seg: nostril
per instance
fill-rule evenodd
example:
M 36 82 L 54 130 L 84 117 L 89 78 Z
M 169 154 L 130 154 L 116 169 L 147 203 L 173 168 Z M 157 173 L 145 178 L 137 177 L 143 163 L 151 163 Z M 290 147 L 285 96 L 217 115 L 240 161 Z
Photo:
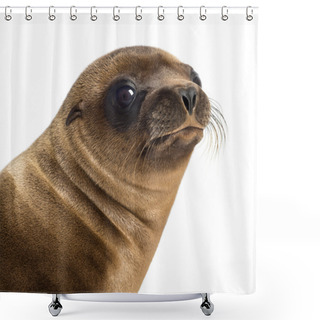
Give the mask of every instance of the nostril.
M 196 104 L 197 94 L 196 88 L 190 87 L 189 88 L 180 90 L 180 94 L 183 101 L 185 107 L 189 114 L 191 115 Z
M 193 108 L 195 106 L 196 102 L 196 94 L 194 94 L 192 101 Z
M 190 106 L 189 99 L 185 96 L 183 94 L 182 98 L 185 106 L 188 111 L 190 111 Z

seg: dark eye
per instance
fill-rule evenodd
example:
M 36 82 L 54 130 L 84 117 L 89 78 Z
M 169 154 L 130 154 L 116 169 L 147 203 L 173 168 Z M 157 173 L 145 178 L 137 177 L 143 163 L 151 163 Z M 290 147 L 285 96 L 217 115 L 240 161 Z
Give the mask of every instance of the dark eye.
M 120 87 L 116 92 L 116 98 L 118 105 L 124 108 L 129 106 L 132 102 L 134 100 L 135 94 L 135 88 L 134 90 L 131 86 L 125 85 L 127 86 Z
M 192 81 L 201 87 L 202 85 L 200 78 L 198 75 L 196 75 L 194 76 Z

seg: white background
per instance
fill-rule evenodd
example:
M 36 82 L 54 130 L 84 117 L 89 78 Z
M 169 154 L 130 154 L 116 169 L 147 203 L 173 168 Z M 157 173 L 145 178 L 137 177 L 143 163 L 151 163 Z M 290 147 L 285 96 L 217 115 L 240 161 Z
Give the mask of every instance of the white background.
M 284 1 L 267 0 L 262 2 L 250 0 L 246 1 L 186 1 L 164 0 L 160 1 L 140 0 L 88 1 L 25 1 L 14 0 L 0 5 L 84 5 L 108 6 L 119 5 L 152 5 L 206 5 L 210 6 L 233 5 L 259 5 L 259 89 L 258 136 L 258 204 L 257 227 L 257 290 L 255 294 L 247 296 L 219 295 L 213 296 L 216 309 L 213 316 L 216 319 L 277 320 L 320 319 L 320 312 L 318 304 L 320 300 L 320 232 L 320 155 L 319 148 L 320 128 L 318 124 L 320 117 L 320 42 L 319 38 L 320 22 L 320 4 L 316 0 Z M 199 307 L 199 300 L 191 301 L 171 303 L 122 304 L 106 303 L 88 303 L 63 301 L 64 309 L 60 317 L 68 319 L 204 319 Z M 51 319 L 46 307 L 51 297 L 44 295 L 18 294 L 0 294 L 0 309 L 1 319 Z

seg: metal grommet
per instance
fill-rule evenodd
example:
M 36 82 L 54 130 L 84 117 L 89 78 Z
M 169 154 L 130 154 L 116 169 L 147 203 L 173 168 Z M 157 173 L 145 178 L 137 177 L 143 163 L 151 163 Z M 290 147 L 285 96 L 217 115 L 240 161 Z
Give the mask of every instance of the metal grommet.
M 177 17 L 179 21 L 182 21 L 184 18 L 184 10 L 183 6 L 179 6 L 177 10 Z
M 54 6 L 50 6 L 49 9 L 49 15 L 48 19 L 51 21 L 54 21 L 56 18 L 57 17 L 53 14 L 54 13 L 57 11 L 54 9 Z M 51 12 L 53 11 L 53 13 Z
M 77 10 L 75 6 L 71 6 L 70 9 L 70 19 L 73 21 L 77 20 L 77 14 L 76 16 Z M 73 11 L 74 9 L 74 13 Z
M 10 21 L 12 18 L 12 17 L 8 12 L 8 8 L 9 10 L 9 12 L 12 13 L 12 8 L 11 10 L 10 6 L 6 6 L 5 9 L 5 19 L 6 21 Z
M 246 17 L 247 21 L 252 21 L 253 19 L 253 10 L 251 6 L 248 6 L 246 9 Z M 249 15 L 249 9 L 251 9 L 251 13 Z
M 95 6 L 93 6 L 92 8 L 91 6 L 90 14 L 90 18 L 92 21 L 96 21 L 98 17 L 97 16 L 96 14 L 93 14 L 93 9 L 95 9 L 95 13 L 97 13 L 97 10 Z
M 28 21 L 32 20 L 32 15 L 29 13 L 32 13 L 32 10 L 30 6 L 26 6 L 25 9 L 25 19 Z M 30 12 L 27 11 L 31 10 L 30 11 Z
M 120 14 L 119 16 L 120 11 L 118 7 L 119 6 L 115 6 L 114 8 L 113 6 L 113 20 L 117 21 L 120 20 Z M 118 14 L 116 14 L 116 8 L 118 10 Z
M 203 21 L 207 19 L 207 14 L 206 16 L 207 10 L 205 7 L 206 6 L 201 6 L 200 9 L 200 18 L 199 16 L 200 20 L 201 20 Z
M 164 15 L 164 11 L 163 6 L 159 6 L 158 9 L 158 20 L 162 21 L 163 19 L 164 21 L 165 16 Z M 160 8 L 162 8 L 162 14 L 160 14 Z
M 227 21 L 229 17 L 228 16 L 228 10 L 227 6 L 223 6 L 221 10 L 221 18 L 223 21 Z
M 142 20 L 142 8 L 139 6 L 138 5 L 135 9 L 135 19 L 138 21 Z M 138 7 L 140 10 L 140 14 L 138 14 Z

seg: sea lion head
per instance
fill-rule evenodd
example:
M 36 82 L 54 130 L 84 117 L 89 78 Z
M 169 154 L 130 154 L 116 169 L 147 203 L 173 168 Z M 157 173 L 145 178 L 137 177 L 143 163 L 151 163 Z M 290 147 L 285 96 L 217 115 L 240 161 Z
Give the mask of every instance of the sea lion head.
M 67 96 L 63 108 L 63 116 L 64 124 L 69 136 L 80 135 L 82 143 L 102 160 L 113 161 L 121 164 L 139 166 L 143 164 L 144 168 L 155 168 L 159 170 L 174 167 L 188 160 L 195 146 L 203 138 L 203 131 L 210 121 L 211 111 L 209 99 L 201 87 L 201 80 L 195 70 L 190 66 L 182 62 L 167 52 L 157 48 L 140 46 L 122 48 L 100 58 L 87 67 L 77 80 Z

